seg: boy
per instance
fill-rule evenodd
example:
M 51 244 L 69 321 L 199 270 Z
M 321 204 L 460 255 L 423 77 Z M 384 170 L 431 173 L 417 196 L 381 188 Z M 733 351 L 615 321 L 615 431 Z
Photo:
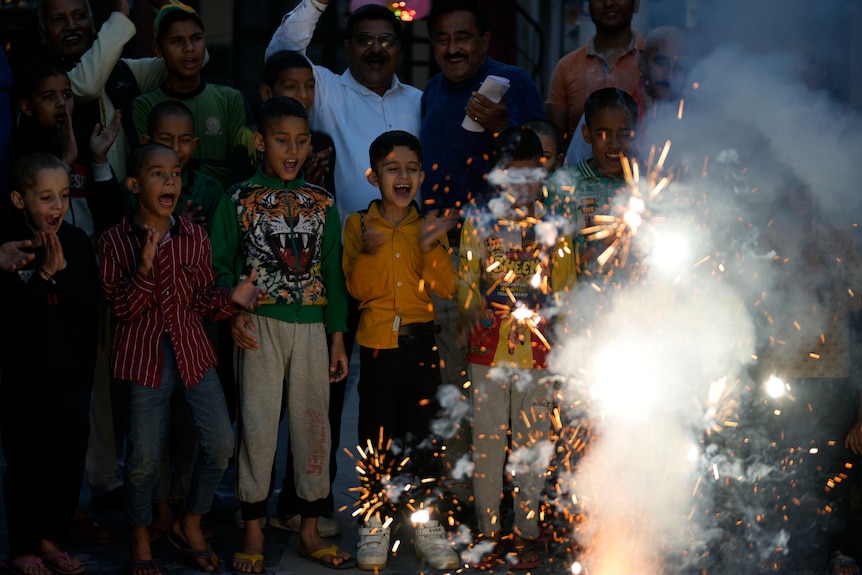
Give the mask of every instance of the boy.
M 116 114 L 108 126 L 90 126 L 89 153 L 80 148 L 72 127 L 74 108 L 71 83 L 66 71 L 51 62 L 37 61 L 28 66 L 18 85 L 20 118 L 13 137 L 14 156 L 18 156 L 37 151 L 48 152 L 61 159 L 69 172 L 70 188 L 69 208 L 66 212 L 66 222 L 85 230 L 94 245 L 101 232 L 115 224 L 124 214 L 118 183 L 108 162 L 108 151 L 120 130 L 120 113 Z M 93 162 L 81 162 L 78 157 L 90 156 Z
M 272 490 L 272 465 L 276 448 L 282 396 L 286 392 L 295 461 L 294 472 L 300 504 L 300 555 L 324 565 L 342 568 L 352 564 L 348 553 L 321 540 L 316 523 L 329 493 L 328 473 L 330 430 L 328 421 L 329 383 L 346 377 L 348 363 L 342 340 L 346 322 L 346 290 L 341 266 L 340 222 L 334 200 L 328 192 L 304 180 L 301 168 L 309 152 L 308 114 L 302 104 L 293 98 L 273 97 L 262 105 L 258 113 L 254 144 L 264 157 L 255 176 L 229 189 L 227 194 L 236 207 L 230 218 L 219 219 L 214 226 L 214 263 L 222 285 L 233 285 L 243 274 L 256 270 L 269 295 L 255 314 L 243 314 L 232 321 L 232 334 L 238 347 L 236 358 L 239 392 L 237 463 L 237 493 L 244 524 L 242 550 L 234 555 L 234 571 L 260 573 L 263 569 L 263 533 L 260 519 L 268 515 L 267 502 Z M 331 336 L 331 353 L 327 354 L 327 330 Z
M 591 147 L 591 156 L 582 160 L 575 166 L 568 165 L 554 173 L 550 180 L 545 204 L 550 210 L 566 217 L 570 226 L 566 231 L 579 231 L 595 225 L 595 215 L 607 215 L 610 211 L 610 203 L 615 194 L 626 185 L 623 170 L 623 157 L 629 158 L 632 151 L 638 120 L 638 107 L 633 97 L 618 88 L 605 88 L 591 93 L 585 104 L 585 124 L 582 129 L 582 137 Z M 594 259 L 604 251 L 603 240 L 587 242 L 579 236 L 576 252 L 578 268 L 587 277 L 596 264 Z
M 311 64 L 303 54 L 294 51 L 282 50 L 271 54 L 266 60 L 264 67 L 264 79 L 259 88 L 260 99 L 264 102 L 274 96 L 281 96 L 294 98 L 302 104 L 310 115 L 315 99 L 315 81 Z M 311 147 L 312 151 L 303 167 L 306 181 L 322 186 L 337 199 L 334 177 L 336 155 L 333 140 L 328 134 L 315 129 L 311 135 Z
M 232 289 L 215 288 L 209 240 L 203 228 L 173 213 L 181 191 L 181 166 L 175 151 L 160 144 L 147 144 L 134 151 L 129 159 L 126 185 L 139 201 L 136 211 L 103 235 L 99 242 L 100 278 L 105 294 L 118 320 L 112 355 L 113 376 L 128 383 L 130 399 L 128 445 L 124 483 L 128 521 L 131 526 L 131 570 L 134 575 L 156 575 L 160 571 L 152 556 L 147 526 L 152 523 L 153 478 L 164 441 L 168 404 L 175 389 L 180 391 L 193 415 L 201 448 L 189 492 L 187 512 L 173 523 L 168 537 L 195 568 L 213 573 L 220 563 L 201 530 L 201 518 L 209 509 L 232 452 L 233 435 L 222 389 L 215 372 L 215 354 L 203 327 L 202 317 L 224 318 L 236 314 L 242 307 L 251 309 L 262 299 L 263 291 L 254 285 L 254 272 Z
M 298 52 L 283 50 L 271 54 L 266 60 L 264 68 L 264 80 L 258 89 L 263 102 L 275 96 L 291 97 L 300 102 L 310 114 L 315 101 L 315 80 L 311 64 L 305 56 Z M 322 186 L 335 198 L 336 194 L 334 179 L 335 157 L 334 143 L 327 134 L 314 130 L 311 135 L 311 152 L 303 166 L 305 181 Z M 278 500 L 276 514 L 269 519 L 269 524 L 276 528 L 291 532 L 299 532 L 300 525 L 299 506 L 293 474 L 293 451 L 290 437 L 287 444 L 286 471 Z M 330 398 L 329 419 L 333 443 L 330 449 L 330 467 L 329 471 L 330 491 L 323 513 L 330 514 L 334 511 L 334 498 L 331 488 L 336 476 L 338 443 L 340 438 L 342 413 L 347 382 L 345 378 L 330 385 Z M 321 537 L 336 537 L 342 532 L 340 523 L 321 514 L 318 521 L 318 529 Z M 352 338 L 345 332 L 345 351 L 349 359 L 352 351 Z M 350 305 L 348 313 L 349 322 L 355 305 Z M 355 332 L 355 322 L 349 325 Z M 355 315 L 358 320 L 358 308 Z
M 218 180 L 205 174 L 189 163 L 200 142 L 200 138 L 195 135 L 194 115 L 188 107 L 180 101 L 168 100 L 157 104 L 151 109 L 147 117 L 147 133 L 141 136 L 141 144 L 158 143 L 173 149 L 179 159 L 182 172 L 182 188 L 175 211 L 176 215 L 184 215 L 196 223 L 203 225 L 209 234 L 211 232 L 210 225 L 217 210 L 229 209 L 229 204 L 224 194 L 224 188 Z
M 157 143 L 172 148 L 177 155 L 182 172 L 181 191 L 174 210 L 174 215 L 181 215 L 205 228 L 209 235 L 216 211 L 230 209 L 224 189 L 219 181 L 201 172 L 189 163 L 199 143 L 194 131 L 194 116 L 186 105 L 176 100 L 168 100 L 155 105 L 147 116 L 147 133 L 141 136 L 141 144 Z M 174 492 L 178 499 L 178 513 L 183 514 L 197 450 L 193 420 L 180 395 L 175 393 L 172 399 L 169 427 L 171 438 L 163 451 L 154 491 L 155 523 L 149 526 L 152 542 L 156 541 L 171 528 L 171 508 L 169 504 L 172 489 L 171 480 L 172 474 L 178 483 Z M 225 388 L 229 414 L 236 395 L 228 392 L 234 389 L 232 383 L 232 343 L 226 328 L 223 338 L 213 337 L 213 342 L 217 345 L 218 377 Z M 130 205 L 130 211 L 134 211 L 137 203 L 134 195 L 126 189 L 126 195 Z M 216 325 L 205 320 L 205 328 L 209 334 L 215 334 Z M 219 343 L 223 339 L 229 342 L 226 353 Z M 173 459 L 174 474 L 170 473 Z M 223 320 L 218 326 L 227 326 Z
M 96 263 L 92 246 L 83 231 L 63 221 L 69 202 L 69 178 L 62 161 L 44 151 L 20 157 L 13 165 L 10 176 L 11 198 L 15 211 L 0 233 L 0 242 L 28 241 L 34 254 L 19 271 L 0 274 L 3 303 L 0 307 L 0 368 L 3 374 L 0 389 L 0 432 L 6 465 L 2 492 L 9 524 L 9 557 L 2 570 L 18 574 L 48 572 L 79 573 L 85 570 L 79 559 L 71 557 L 59 547 L 68 541 L 82 480 L 88 433 L 89 400 L 96 357 L 97 323 L 97 292 Z
M 524 125 L 532 129 L 540 139 L 543 150 L 542 162 L 549 177 L 562 166 L 564 158 L 563 137 L 556 125 L 551 121 L 545 118 L 536 118 L 526 121 Z
M 549 187 L 549 196 L 546 203 L 551 209 L 570 217 L 574 217 L 577 231 L 594 225 L 594 215 L 608 213 L 609 203 L 616 191 L 625 186 L 622 162 L 623 157 L 630 157 L 638 120 L 637 102 L 628 94 L 616 88 L 605 88 L 591 93 L 585 104 L 585 124 L 582 130 L 582 137 L 591 147 L 591 157 L 582 160 L 575 166 L 567 166 L 556 172 Z
M 435 322 L 431 292 L 442 298 L 453 298 L 457 279 L 447 247 L 438 242 L 457 221 L 422 216 L 414 200 L 423 179 L 421 145 L 415 136 L 403 131 L 390 131 L 379 136 L 370 146 L 370 170 L 367 176 L 369 182 L 380 190 L 381 199 L 372 201 L 368 208 L 350 216 L 345 225 L 343 267 L 349 293 L 358 300 L 361 313 L 356 338 L 360 345 L 359 410 L 358 444 L 377 446 L 381 427 L 384 446 L 390 439 L 410 457 L 417 480 L 435 473 L 425 461 L 434 461 L 433 454 L 425 452 L 421 458 L 417 449 L 430 435 L 431 422 L 440 408 L 436 398 L 441 379 L 435 334 L 440 331 Z M 383 526 L 379 516 L 375 516 L 361 529 L 357 560 L 360 570 L 385 570 L 388 554 L 390 528 Z M 454 569 L 459 563 L 458 556 L 447 543 L 443 529 L 436 521 L 429 521 L 416 532 L 416 552 L 436 569 Z
M 188 106 L 195 118 L 195 134 L 201 139 L 192 156 L 199 161 L 201 171 L 215 178 L 226 188 L 252 173 L 254 154 L 251 138 L 251 112 L 242 93 L 230 87 L 206 83 L 201 75 L 206 49 L 206 38 L 202 20 L 192 8 L 179 2 L 173 2 L 162 6 L 154 21 L 154 50 L 157 56 L 163 58 L 169 75 L 161 87 L 138 96 L 133 102 L 132 107 L 134 129 L 138 135 L 147 133 L 147 119 L 149 111 L 158 103 L 167 100 L 180 100 Z M 137 143 L 138 137 L 131 140 Z
M 474 486 L 475 502 L 482 537 L 495 544 L 495 551 L 476 564 L 492 569 L 502 556 L 500 506 L 507 449 L 507 434 L 511 435 L 512 449 L 526 448 L 548 435 L 551 392 L 542 380 L 551 331 L 545 309 L 575 282 L 571 237 L 559 233 L 548 242 L 548 233 L 538 234 L 534 223 L 541 223 L 546 214 L 541 202 L 540 183 L 544 177 L 541 160 L 543 152 L 539 137 L 527 127 L 505 129 L 497 139 L 489 182 L 502 188 L 495 197 L 469 214 L 462 231 L 460 256 L 461 278 L 458 291 L 459 307 L 475 318 L 467 352 L 473 391 Z M 541 560 L 532 542 L 540 536 L 537 520 L 539 495 L 542 489 L 542 473 L 534 469 L 518 470 L 514 525 L 515 559 L 508 567 L 515 569 L 537 568 Z M 528 426 L 527 417 L 536 417 Z

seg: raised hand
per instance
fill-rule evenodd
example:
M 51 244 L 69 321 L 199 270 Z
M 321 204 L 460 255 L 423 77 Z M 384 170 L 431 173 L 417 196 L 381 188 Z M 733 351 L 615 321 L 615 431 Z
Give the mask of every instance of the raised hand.
M 31 252 L 26 252 L 22 249 L 32 247 L 32 240 L 21 240 L 23 241 L 7 242 L 0 245 L 0 270 L 7 272 L 12 272 L 22 268 L 35 258 L 35 254 Z
M 127 0 L 108 0 L 107 4 L 112 12 L 119 12 L 129 18 L 130 12 L 129 4 Z
M 426 214 L 419 236 L 420 248 L 425 253 L 431 251 L 439 238 L 457 225 L 459 218 L 459 214 L 457 210 L 451 209 L 446 209 L 441 216 L 438 210 L 431 211 Z
M 365 218 L 365 229 L 362 235 L 362 239 L 363 243 L 361 252 L 370 255 L 375 254 L 386 241 L 386 237 L 383 232 L 373 231 L 374 224 L 379 216 L 375 214 L 368 214 Z
M 67 166 L 71 166 L 76 161 L 78 154 L 78 148 L 74 133 L 71 114 L 67 111 L 64 116 L 64 120 L 58 134 L 59 143 L 61 151 L 61 160 Z
M 50 277 L 62 270 L 66 268 L 67 264 L 60 241 L 55 233 L 41 232 L 40 234 L 44 252 L 43 262 L 40 271 Z
M 181 214 L 181 216 L 199 225 L 204 225 L 207 221 L 206 217 L 202 214 L 203 210 L 202 206 L 195 206 L 191 200 L 188 200 Z
M 233 302 L 248 310 L 252 310 L 261 303 L 266 294 L 265 288 L 253 285 L 258 273 L 253 269 L 248 277 L 231 289 L 231 298 Z
M 140 260 L 137 267 L 139 273 L 145 276 L 149 275 L 152 269 L 152 266 L 157 250 L 160 234 L 157 229 L 145 227 L 146 236 L 141 248 Z
M 121 122 L 122 116 L 120 111 L 118 110 L 108 125 L 103 127 L 100 122 L 96 124 L 91 134 L 89 143 L 93 158 L 93 163 L 104 163 L 108 161 L 107 156 L 108 151 L 115 141 L 118 134 L 121 128 Z
M 324 182 L 330 170 L 329 165 L 328 158 L 332 152 L 332 147 L 328 147 L 318 152 L 314 152 L 309 155 L 304 167 L 306 181 L 320 186 L 324 186 Z

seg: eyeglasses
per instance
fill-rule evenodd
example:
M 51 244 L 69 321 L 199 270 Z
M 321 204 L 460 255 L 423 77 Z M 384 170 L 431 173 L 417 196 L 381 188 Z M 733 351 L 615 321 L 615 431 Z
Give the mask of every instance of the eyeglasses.
M 390 48 L 394 46 L 398 43 L 398 39 L 395 35 L 389 34 L 384 34 L 376 35 L 368 33 L 361 34 L 357 34 L 352 37 L 353 41 L 360 46 L 365 47 L 371 47 L 376 40 L 382 48 Z

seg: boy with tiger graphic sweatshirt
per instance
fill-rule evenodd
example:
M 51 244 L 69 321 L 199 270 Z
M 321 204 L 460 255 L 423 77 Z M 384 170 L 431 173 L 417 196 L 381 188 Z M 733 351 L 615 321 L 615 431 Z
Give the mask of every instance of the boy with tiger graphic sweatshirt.
M 300 555 L 328 566 L 346 565 L 350 554 L 320 539 L 316 521 L 324 510 L 329 490 L 330 428 L 328 418 L 329 384 L 347 376 L 348 361 L 342 339 L 346 328 L 347 296 L 341 264 L 340 220 L 333 196 L 321 187 L 306 182 L 301 169 L 311 148 L 307 112 L 294 98 L 274 97 L 263 104 L 258 113 L 254 143 L 264 158 L 255 176 L 226 191 L 234 207 L 225 218 L 216 218 L 212 227 L 213 257 L 219 285 L 232 285 L 256 269 L 259 286 L 265 286 L 268 296 L 253 313 L 241 315 L 231 322 L 231 333 L 237 346 L 236 365 L 238 380 L 237 494 L 244 525 L 241 551 L 233 555 L 234 572 L 260 573 L 263 569 L 263 533 L 260 519 L 268 515 L 267 503 L 272 491 L 272 462 L 275 455 L 283 393 L 286 399 L 293 448 L 296 489 L 301 502 Z M 332 340 L 327 347 L 327 331 Z

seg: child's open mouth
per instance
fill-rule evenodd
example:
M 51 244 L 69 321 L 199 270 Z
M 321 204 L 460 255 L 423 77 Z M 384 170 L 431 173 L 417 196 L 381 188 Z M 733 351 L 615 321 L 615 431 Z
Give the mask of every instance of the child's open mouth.
M 394 185 L 394 192 L 397 198 L 402 199 L 409 199 L 410 195 L 411 189 L 409 185 Z
M 297 169 L 298 164 L 296 160 L 289 159 L 289 160 L 284 161 L 282 165 L 285 171 L 289 174 L 293 174 Z
M 176 203 L 176 196 L 173 194 L 164 194 L 159 197 L 159 205 L 164 208 L 173 209 Z
M 46 217 L 46 231 L 56 231 L 59 227 L 62 221 L 62 214 L 54 214 Z

